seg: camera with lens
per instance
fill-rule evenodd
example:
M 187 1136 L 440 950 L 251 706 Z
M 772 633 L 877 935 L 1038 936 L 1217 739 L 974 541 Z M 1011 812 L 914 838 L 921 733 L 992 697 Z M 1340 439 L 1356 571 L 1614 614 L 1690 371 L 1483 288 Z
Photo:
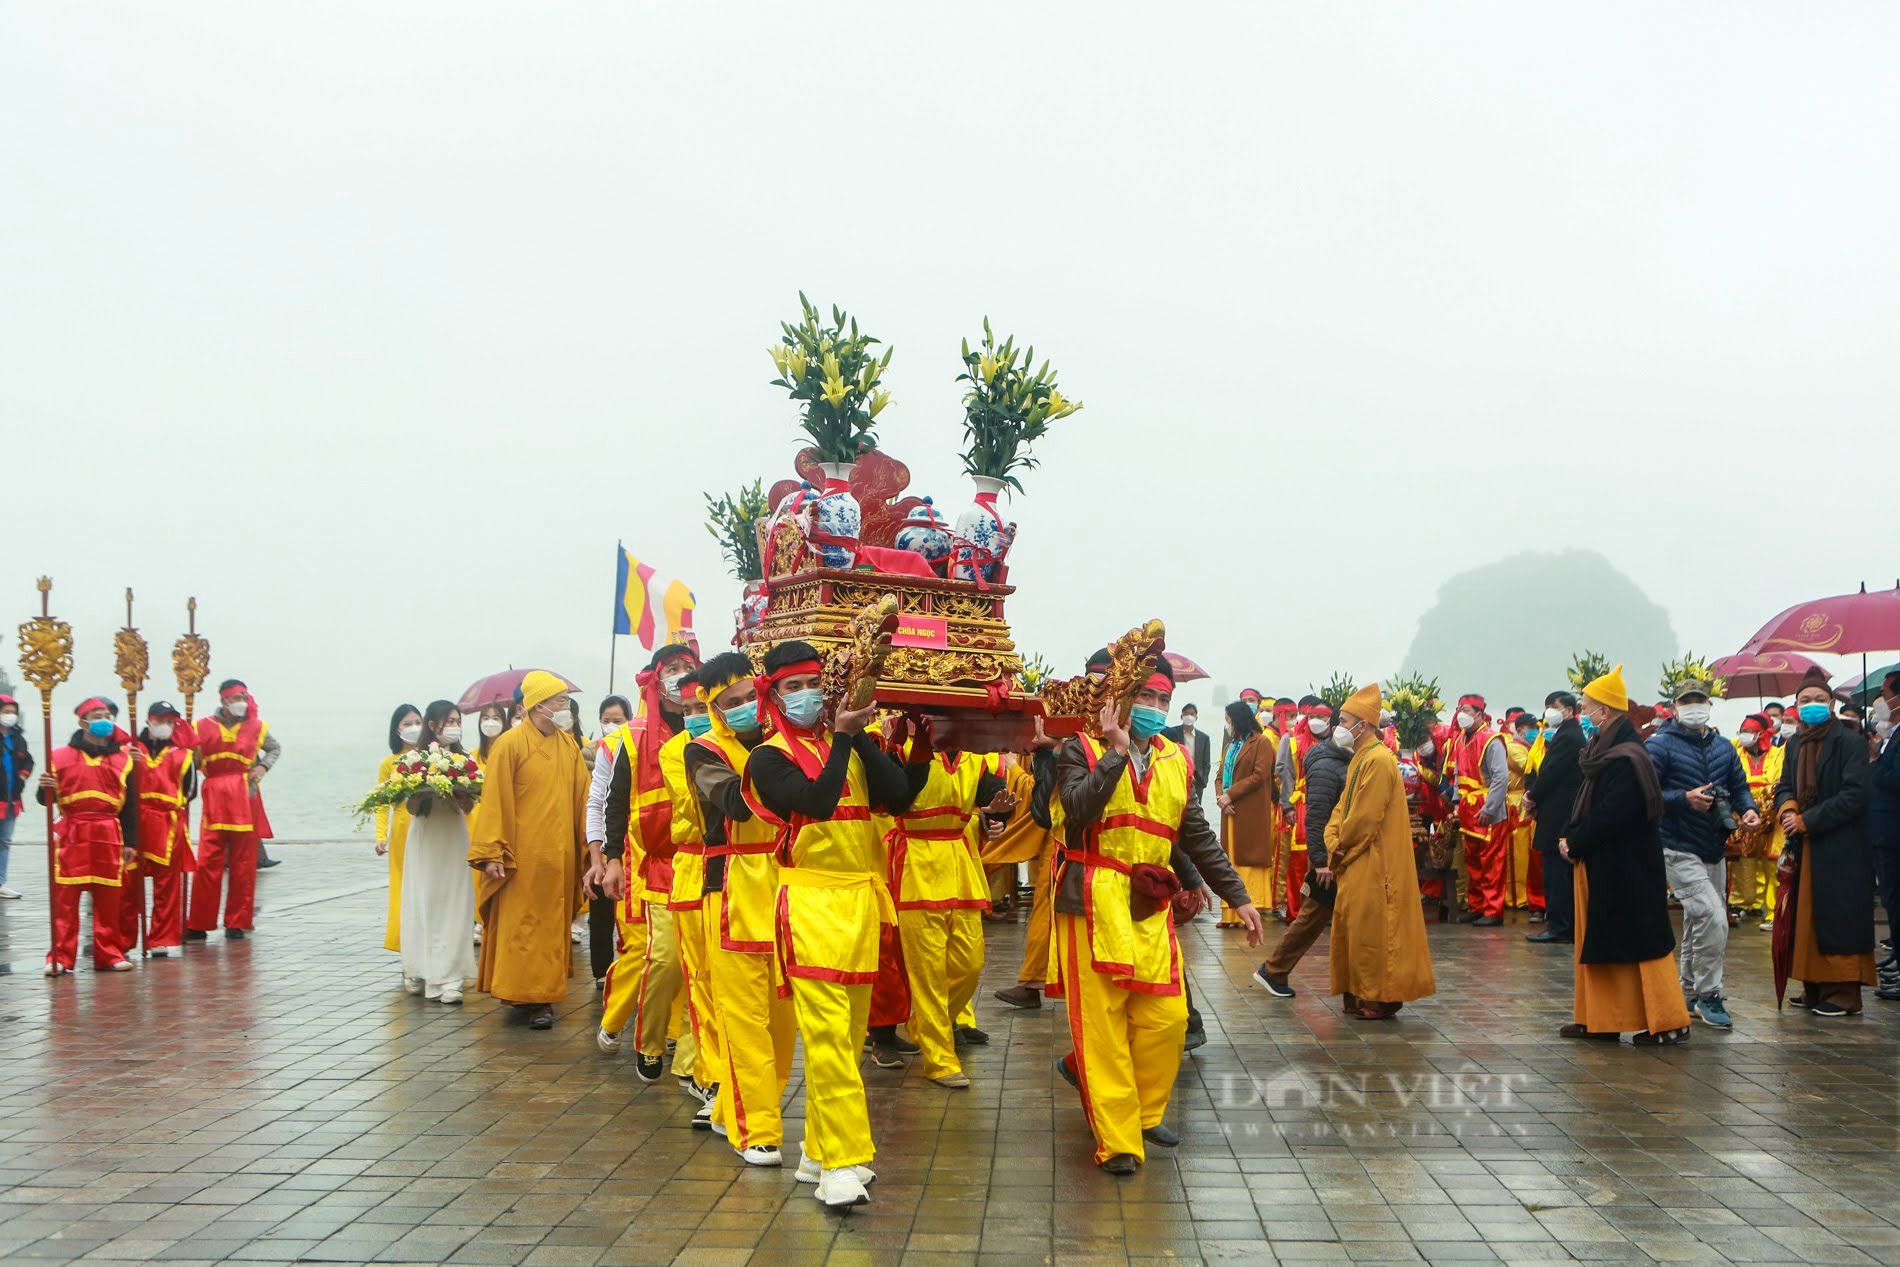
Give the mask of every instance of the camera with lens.
M 1713 801 L 1709 811 L 1720 832 L 1725 836 L 1740 829 L 1740 823 L 1733 811 L 1730 797 L 1725 790 L 1717 788 L 1712 791 Z

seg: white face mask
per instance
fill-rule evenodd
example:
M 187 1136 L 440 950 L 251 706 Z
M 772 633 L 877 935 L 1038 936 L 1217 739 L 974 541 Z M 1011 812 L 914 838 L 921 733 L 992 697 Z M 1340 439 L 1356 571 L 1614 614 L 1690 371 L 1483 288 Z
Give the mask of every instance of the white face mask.
M 1676 708 L 1676 719 L 1680 725 L 1693 729 L 1702 729 L 1709 724 L 1712 713 L 1712 706 L 1707 704 L 1682 704 Z
M 551 714 L 549 720 L 558 729 L 564 731 L 571 730 L 574 723 L 574 717 L 571 709 L 562 709 Z
M 1416 750 L 1417 755 L 1425 758 L 1429 758 L 1435 750 L 1435 743 L 1428 737 Z
M 409 723 L 398 728 L 398 737 L 406 744 L 415 744 L 422 734 L 422 726 L 418 723 Z
M 1456 714 L 1456 725 L 1463 730 L 1471 730 L 1476 723 L 1475 716 L 1467 712 L 1461 711 Z
M 1876 726 L 1890 722 L 1892 718 L 1892 706 L 1886 698 L 1880 698 L 1873 701 L 1870 707 L 1870 718 Z
M 1315 716 L 1308 719 L 1308 730 L 1316 738 L 1325 736 L 1331 724 L 1328 719 Z
M 1554 707 L 1546 708 L 1544 716 L 1546 725 L 1551 728 L 1559 727 L 1565 719 L 1561 709 Z
M 1343 726 L 1333 732 L 1332 741 L 1337 747 L 1347 751 L 1352 751 L 1356 746 L 1357 738 L 1350 729 Z
M 1791 738 L 1795 735 L 1797 727 L 1795 722 L 1790 720 L 1785 720 L 1780 723 L 1779 730 L 1779 734 L 1784 738 Z
M 455 745 L 461 742 L 463 730 L 460 725 L 444 727 L 440 734 L 441 741 L 447 745 Z
M 18 717 L 17 713 L 9 712 L 5 713 L 0 713 L 0 730 L 8 729 L 14 727 L 17 723 Z
M 504 728 L 502 720 L 498 718 L 488 717 L 481 720 L 479 724 L 481 733 L 488 738 L 494 738 L 500 735 Z
M 682 673 L 661 679 L 662 694 L 670 702 L 678 703 L 681 699 L 681 689 L 689 675 Z
M 235 718 L 242 719 L 248 715 L 249 703 L 248 699 L 238 698 L 227 702 L 224 706 L 229 715 Z
M 1182 717 L 1181 724 L 1184 730 L 1192 730 L 1195 726 L 1196 719 L 1192 716 Z
M 1737 735 L 1736 741 L 1742 748 L 1753 748 L 1757 743 L 1761 732 L 1749 730 L 1744 730 Z
M 173 733 L 173 726 L 165 723 L 153 724 L 148 727 L 149 733 L 153 740 L 159 742 L 169 742 Z

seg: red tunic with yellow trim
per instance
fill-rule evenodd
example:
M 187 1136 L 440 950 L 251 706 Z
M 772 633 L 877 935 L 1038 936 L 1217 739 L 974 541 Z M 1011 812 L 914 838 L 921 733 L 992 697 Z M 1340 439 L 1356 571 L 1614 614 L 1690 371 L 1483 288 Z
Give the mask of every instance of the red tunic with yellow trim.
M 234 727 L 225 727 L 215 715 L 198 719 L 196 751 L 203 782 L 201 792 L 201 831 L 252 832 L 260 826 L 260 811 L 250 790 L 249 773 L 256 762 L 268 727 L 259 718 L 249 717 Z
M 138 836 L 140 856 L 163 868 L 174 867 L 187 872 L 195 869 L 195 860 L 189 843 L 187 797 L 183 788 L 192 767 L 192 750 L 176 745 L 167 745 L 156 759 L 142 751 L 138 784 L 139 823 Z
M 1495 826 L 1481 823 L 1479 817 L 1489 795 L 1489 786 L 1483 767 L 1483 758 L 1486 748 L 1494 741 L 1503 742 L 1501 731 L 1494 725 L 1473 726 L 1462 739 L 1456 740 L 1451 746 L 1455 756 L 1458 820 L 1460 828 L 1466 835 L 1489 840 Z
M 55 881 L 60 884 L 118 887 L 122 884 L 124 836 L 120 816 L 125 805 L 136 761 L 134 750 L 125 748 L 109 754 L 94 755 L 69 745 L 55 751 L 53 761 L 59 817 L 55 830 Z
M 930 758 L 928 778 L 909 809 L 895 816 L 895 824 L 885 839 L 889 845 L 889 884 L 897 909 L 987 909 L 990 904 L 986 876 L 970 844 L 969 831 L 987 766 L 979 754 L 936 754 Z

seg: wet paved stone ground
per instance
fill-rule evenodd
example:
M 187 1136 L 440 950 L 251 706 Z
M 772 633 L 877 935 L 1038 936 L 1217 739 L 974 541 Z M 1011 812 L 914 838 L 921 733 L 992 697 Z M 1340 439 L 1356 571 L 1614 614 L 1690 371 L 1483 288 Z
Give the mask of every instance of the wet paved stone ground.
M 527 1031 L 483 995 L 450 1009 L 401 994 L 393 957 L 379 949 L 384 896 L 366 848 L 283 846 L 285 864 L 261 878 L 261 932 L 250 942 L 211 941 L 123 976 L 43 981 L 44 886 L 0 910 L 0 1138 L 0 1261 L 452 1262 L 500 1264 L 1017 1264 L 1590 1261 L 1900 1263 L 1900 1006 L 1873 1002 L 1862 1020 L 1826 1022 L 1772 1007 L 1765 933 L 1738 929 L 1728 958 L 1735 1033 L 1699 1028 L 1686 1048 L 1650 1050 L 1559 1041 L 1571 989 L 1567 957 L 1523 942 L 1524 927 L 1431 930 L 1440 993 L 1383 1026 L 1344 1021 L 1326 997 L 1323 952 L 1296 973 L 1297 1000 L 1277 1002 L 1247 981 L 1255 957 L 1237 936 L 1201 923 L 1184 936 L 1211 1041 L 1184 1065 L 1169 1116 L 1184 1144 L 1121 1181 L 1095 1170 L 1078 1101 L 1051 1069 L 1065 1043 L 1059 1008 L 1010 1013 L 988 995 L 1015 979 L 1021 930 L 993 925 L 979 1013 L 995 1042 L 967 1056 L 973 1089 L 948 1093 L 908 1073 L 866 1070 L 879 1152 L 872 1204 L 843 1218 L 825 1214 L 787 1170 L 746 1169 L 719 1139 L 687 1127 L 694 1105 L 667 1079 L 649 1087 L 593 1045 L 595 998 L 579 976 L 552 1032 Z M 787 1137 L 800 1136 L 803 1078 L 794 1072 Z

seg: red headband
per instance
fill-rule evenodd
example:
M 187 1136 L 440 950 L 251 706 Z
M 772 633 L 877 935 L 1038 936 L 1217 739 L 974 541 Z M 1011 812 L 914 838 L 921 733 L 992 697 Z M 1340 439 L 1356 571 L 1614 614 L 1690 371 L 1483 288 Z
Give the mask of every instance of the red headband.
M 1747 716 L 1741 724 L 1741 729 L 1763 732 L 1771 728 L 1772 724 L 1765 716 L 1760 714 Z
M 815 660 L 804 660 L 788 664 L 761 676 L 758 681 L 762 689 L 770 687 L 787 678 L 794 676 L 822 674 L 823 665 Z
M 1145 685 L 1145 689 L 1155 691 L 1159 693 L 1171 695 L 1176 684 L 1164 674 L 1156 673 L 1151 676 Z
M 221 700 L 235 696 L 249 696 L 248 687 L 240 683 L 220 691 L 219 696 Z
M 1486 711 L 1486 702 L 1483 696 L 1474 693 L 1461 696 L 1458 701 L 1458 707 L 1472 706 L 1481 712 Z
M 1301 716 L 1321 716 L 1330 714 L 1330 707 L 1323 703 L 1299 706 L 1298 711 Z
M 79 704 L 75 710 L 75 716 L 83 718 L 84 714 L 95 709 L 106 709 L 109 713 L 112 707 L 104 698 L 94 696 Z

